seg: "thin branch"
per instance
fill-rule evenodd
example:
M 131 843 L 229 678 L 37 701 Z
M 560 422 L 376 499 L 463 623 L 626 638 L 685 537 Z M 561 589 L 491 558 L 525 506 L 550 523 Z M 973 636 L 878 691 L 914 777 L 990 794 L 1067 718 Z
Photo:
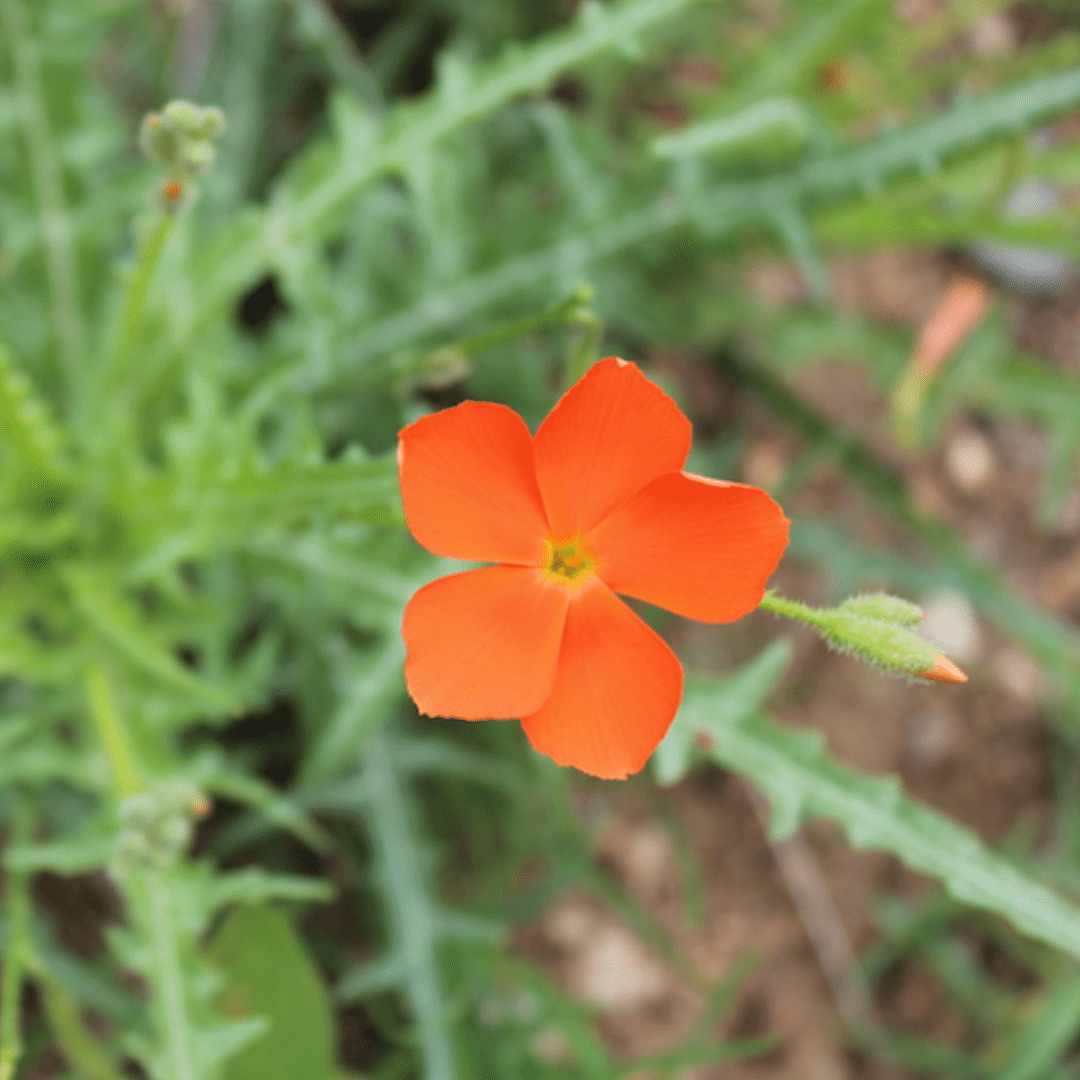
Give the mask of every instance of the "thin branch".
M 820 967 L 829 985 L 838 1010 L 849 1030 L 856 1031 L 879 1026 L 870 990 L 861 974 L 856 954 L 817 863 L 804 838 L 798 833 L 789 839 L 770 845 L 779 869 L 808 935 Z M 749 792 L 758 820 L 767 833 L 770 813 L 766 799 L 751 786 Z

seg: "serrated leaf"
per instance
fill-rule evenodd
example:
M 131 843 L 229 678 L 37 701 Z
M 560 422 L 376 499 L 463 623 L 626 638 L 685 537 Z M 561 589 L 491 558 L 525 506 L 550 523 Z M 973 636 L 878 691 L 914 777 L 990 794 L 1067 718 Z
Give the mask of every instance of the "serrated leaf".
M 231 691 L 194 674 L 160 643 L 143 623 L 133 605 L 114 589 L 111 576 L 104 570 L 85 564 L 70 563 L 64 566 L 62 572 L 78 608 L 102 638 L 130 663 L 175 691 L 190 696 L 208 708 L 227 714 L 235 711 L 241 703 Z
M 63 472 L 60 456 L 63 438 L 53 423 L 44 405 L 34 396 L 30 383 L 22 373 L 17 370 L 7 352 L 0 346 L 0 429 L 4 437 L 4 448 L 12 455 L 24 482 L 35 479 L 57 479 Z
M 784 638 L 778 638 L 739 671 L 723 678 L 705 680 L 689 679 L 683 709 L 695 699 L 694 690 L 699 687 L 708 687 L 713 723 L 736 726 L 756 714 L 790 662 L 793 650 L 791 642 Z M 694 755 L 694 738 L 698 730 L 692 722 L 685 722 L 681 712 L 657 749 L 652 760 L 653 771 L 659 784 L 669 786 L 679 782 L 691 767 Z
M 974 834 L 939 813 L 907 797 L 894 777 L 871 777 L 839 763 L 825 751 L 819 733 L 789 731 L 761 717 L 737 725 L 719 720 L 712 701 L 725 702 L 728 688 L 699 683 L 689 689 L 676 723 L 707 734 L 714 740 L 708 755 L 719 763 L 748 777 L 766 794 L 773 806 L 772 837 L 779 840 L 789 835 L 807 818 L 826 817 L 842 826 L 854 847 L 888 851 L 913 869 L 939 879 L 954 898 L 1002 916 L 1021 931 L 1075 957 L 1080 957 L 1080 912 L 1055 893 L 986 848 Z
M 304 522 L 317 513 L 377 524 L 399 524 L 403 522 L 395 461 L 391 455 L 375 460 L 352 460 L 310 465 L 286 463 L 263 473 L 250 471 L 190 486 L 182 476 L 155 479 L 131 495 L 129 507 L 132 522 L 143 535 L 169 544 L 181 556 L 204 550 L 227 546 L 272 527 Z

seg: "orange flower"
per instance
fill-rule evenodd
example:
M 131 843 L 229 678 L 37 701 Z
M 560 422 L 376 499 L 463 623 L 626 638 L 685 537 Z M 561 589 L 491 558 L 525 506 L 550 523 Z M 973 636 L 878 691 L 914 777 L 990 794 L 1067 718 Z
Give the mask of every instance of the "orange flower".
M 399 469 L 405 516 L 415 538 L 431 552 L 449 558 L 499 564 L 438 579 L 420 589 L 406 606 L 403 623 L 408 691 L 422 713 L 473 720 L 521 718 L 532 747 L 557 761 L 602 778 L 622 778 L 641 769 L 668 729 L 682 697 L 682 668 L 670 647 L 615 594 L 644 600 L 700 622 L 732 622 L 756 608 L 787 544 L 787 521 L 776 502 L 758 488 L 699 477 L 680 471 L 691 445 L 691 425 L 675 403 L 633 365 L 610 357 L 594 365 L 560 400 L 532 438 L 523 420 L 506 406 L 471 401 L 423 418 L 400 432 Z

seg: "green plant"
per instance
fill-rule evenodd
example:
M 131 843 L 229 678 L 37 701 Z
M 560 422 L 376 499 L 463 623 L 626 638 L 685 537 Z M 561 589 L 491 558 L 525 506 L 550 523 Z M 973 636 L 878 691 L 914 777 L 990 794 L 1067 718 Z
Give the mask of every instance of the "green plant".
M 835 459 L 925 551 L 921 560 L 858 547 L 825 522 L 796 522 L 792 549 L 833 573 L 846 593 L 871 576 L 904 591 L 951 583 L 1041 661 L 1060 686 L 1059 731 L 1071 739 L 1080 692 L 1076 630 L 1013 593 L 945 528 L 921 519 L 887 468 L 807 408 L 779 372 L 835 347 L 894 377 L 905 349 L 896 332 L 832 314 L 824 249 L 996 237 L 1077 248 L 1062 214 L 1015 223 L 1001 211 L 1002 188 L 1018 174 L 1069 176 L 1076 145 L 1029 146 L 1031 128 L 1080 106 L 1079 42 L 1067 32 L 995 66 L 993 87 L 928 114 L 926 93 L 956 74 L 948 65 L 921 83 L 907 61 L 954 34 L 953 15 L 903 28 L 881 2 L 783 4 L 784 34 L 766 36 L 745 4 L 662 0 L 587 3 L 566 23 L 560 5 L 504 4 L 495 23 L 465 3 L 401 3 L 366 60 L 329 4 L 222 1 L 220 37 L 194 46 L 181 31 L 184 5 L 80 0 L 0 0 L 0 771 L 6 827 L 0 1078 L 23 1075 L 51 1038 L 78 1075 L 112 1079 L 129 1058 L 156 1080 L 242 1077 L 269 1023 L 228 996 L 245 982 L 229 934 L 284 953 L 341 1002 L 364 1002 L 385 1044 L 373 1076 L 627 1076 L 592 1031 L 590 1014 L 505 950 L 504 929 L 570 879 L 602 892 L 701 991 L 725 998 L 596 867 L 567 807 L 566 783 L 529 756 L 513 732 L 440 731 L 419 724 L 403 693 L 400 609 L 416 587 L 449 569 L 417 548 L 404 531 L 393 450 L 397 428 L 455 386 L 542 417 L 564 379 L 605 349 L 636 357 L 661 342 L 712 352 L 807 442 L 795 474 Z M 1076 928 L 1076 860 L 1000 855 L 885 781 L 862 776 L 761 714 L 787 656 L 781 643 L 726 680 L 697 682 L 656 764 L 669 783 L 690 766 L 694 734 L 713 736 L 706 756 L 756 783 L 772 803 L 777 836 L 814 814 L 838 820 L 855 845 L 882 848 L 942 882 L 954 900 L 925 940 L 948 941 L 949 919 L 984 919 L 1017 950 L 1022 940 L 986 911 L 1040 942 L 1045 990 L 1000 1046 L 993 1031 L 970 1075 L 1052 1076 L 1077 1029 Z M 1060 518 L 1080 439 L 1075 378 L 1014 350 L 993 321 L 944 374 L 924 417 L 928 435 L 960 405 L 1036 418 L 1052 435 L 1043 520 Z M 81 961 L 57 945 L 30 897 L 31 876 L 106 870 L 127 912 L 104 964 Z M 740 258 L 779 247 L 799 265 L 818 302 L 775 318 L 749 304 L 735 278 Z M 455 824 L 490 843 L 489 887 L 451 906 L 438 872 Z M 354 964 L 306 913 L 344 889 L 361 912 L 357 938 L 384 940 L 377 960 Z M 633 1065 L 668 1076 L 690 1065 L 762 1053 L 769 1039 L 715 1040 L 704 1027 L 681 1050 Z M 698 52 L 704 40 L 721 60 L 726 83 L 704 95 L 671 89 L 671 57 Z M 821 85 L 821 65 L 858 47 L 877 68 L 877 91 L 833 93 Z M 542 848 L 551 886 L 523 899 L 508 889 L 516 857 Z M 677 136 L 650 120 L 640 102 L 677 94 L 688 121 Z M 479 1004 L 506 986 L 536 1009 L 486 1022 Z M 904 121 L 869 138 L 847 135 L 875 113 L 878 92 Z M 885 1040 L 894 1057 L 951 1063 L 950 1051 Z M 21 1035 L 19 1001 L 24 980 L 40 988 L 43 1005 Z M 535 1035 L 554 1028 L 570 1050 L 549 1060 L 533 1050 Z M 434 59 L 433 86 L 409 96 L 409 71 Z M 448 823 L 424 801 L 429 782 L 442 785 Z M 546 800 L 543 814 L 515 806 L 524 790 Z M 446 31 L 438 55 L 421 26 Z M 144 1000 L 118 972 L 137 975 Z

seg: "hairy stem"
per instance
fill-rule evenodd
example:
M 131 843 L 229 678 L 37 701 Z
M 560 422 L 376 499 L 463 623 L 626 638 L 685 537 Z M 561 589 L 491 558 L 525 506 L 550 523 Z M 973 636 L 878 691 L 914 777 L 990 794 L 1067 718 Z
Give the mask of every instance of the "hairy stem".
M 116 336 L 105 366 L 105 386 L 114 386 L 123 381 L 136 342 L 142 319 L 150 283 L 163 247 L 172 231 L 176 217 L 175 213 L 158 211 L 151 227 L 138 243 L 138 258 L 128 280 Z
M 0 996 L 0 1080 L 11 1080 L 22 1052 L 22 1042 L 20 1028 L 20 1003 L 22 982 L 30 947 L 29 926 L 30 905 L 29 890 L 29 872 L 24 869 L 9 869 L 6 876 L 6 891 L 7 946 L 4 958 L 2 992 Z M 12 793 L 13 810 L 10 846 L 20 846 L 29 842 L 32 828 L 32 816 L 29 802 L 21 791 L 15 789 Z
M 95 667 L 87 673 L 84 684 L 91 714 L 100 737 L 107 751 L 114 772 L 117 792 L 121 799 L 140 793 L 143 786 L 134 750 L 122 717 L 113 697 L 106 675 L 100 667 Z
M 62 1052 L 78 1075 L 89 1080 L 125 1080 L 124 1076 L 116 1067 L 105 1050 L 88 1030 L 83 1020 L 79 1003 L 61 984 L 51 977 L 43 964 L 34 964 L 33 973 L 41 989 L 41 996 L 52 1032 Z
M 173 1080 L 198 1080 L 191 1053 L 191 1035 L 184 994 L 184 982 L 176 947 L 176 929 L 173 923 L 172 901 L 167 884 L 161 871 L 145 870 L 141 876 L 146 890 L 154 944 L 157 973 L 157 988 L 161 994 L 168 1048 Z
M 163 871 L 144 867 L 136 872 L 125 887 L 134 906 L 148 922 L 153 943 L 154 957 L 152 984 L 155 996 L 160 1004 L 170 1064 L 170 1080 L 198 1080 L 191 1050 L 191 1034 L 184 994 L 184 981 L 176 946 L 177 931 L 173 919 L 172 900 Z M 85 677 L 85 690 L 95 724 L 109 755 L 114 772 L 117 792 L 121 800 L 138 794 L 145 788 L 134 747 L 103 670 L 95 666 Z
M 13 55 L 21 121 L 28 146 L 45 249 L 54 316 L 68 393 L 72 393 L 77 379 L 84 338 L 72 231 L 64 202 L 60 170 L 44 105 L 37 52 L 22 0 L 0 0 L 0 20 Z
M 440 930 L 428 891 L 420 845 L 414 830 L 414 815 L 391 755 L 388 740 L 380 730 L 370 734 L 364 756 L 364 784 L 370 800 L 366 820 L 371 833 L 382 890 L 389 902 L 387 913 L 393 942 L 401 965 L 404 991 L 417 1026 L 416 1038 L 424 1058 L 426 1080 L 453 1080 L 453 1052 L 447 1029 L 447 1007 L 436 960 Z
M 781 617 L 795 620 L 815 626 L 820 625 L 819 611 L 803 603 L 783 597 L 771 591 L 765 594 L 759 606 L 760 609 Z

